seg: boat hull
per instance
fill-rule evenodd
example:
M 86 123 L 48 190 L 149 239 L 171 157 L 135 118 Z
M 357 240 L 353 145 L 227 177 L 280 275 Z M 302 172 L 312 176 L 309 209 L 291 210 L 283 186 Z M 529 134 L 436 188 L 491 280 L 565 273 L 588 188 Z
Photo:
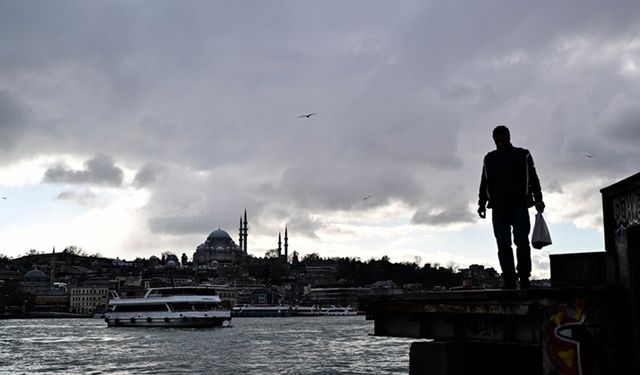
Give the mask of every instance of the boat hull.
M 161 318 L 147 318 L 143 317 L 139 318 L 112 318 L 106 317 L 105 321 L 109 327 L 173 327 L 198 328 L 222 326 L 227 321 L 231 321 L 230 317 L 226 318 L 218 317 L 193 317 L 189 318 L 185 317 L 171 318 L 167 317 Z
M 153 313 L 149 314 L 139 313 L 114 313 L 105 315 L 105 321 L 109 327 L 211 327 L 220 326 L 232 319 L 228 311 L 210 311 L 199 314 L 187 314 Z

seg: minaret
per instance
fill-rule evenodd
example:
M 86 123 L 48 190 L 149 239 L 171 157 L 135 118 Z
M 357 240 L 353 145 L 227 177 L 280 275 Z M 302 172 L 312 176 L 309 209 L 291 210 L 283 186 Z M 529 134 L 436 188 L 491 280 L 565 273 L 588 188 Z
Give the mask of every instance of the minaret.
M 242 215 L 240 219 L 239 232 L 239 245 L 240 249 L 244 251 L 243 242 L 243 228 Z
M 246 255 L 248 252 L 247 248 L 248 249 L 247 245 L 248 241 L 248 230 L 247 213 L 245 208 L 244 213 L 244 227 L 243 225 L 244 231 L 244 241 L 243 243 L 244 247 L 244 251 Z
M 281 234 L 279 231 L 278 242 L 278 249 L 277 247 L 278 253 L 278 258 L 281 258 L 282 254 L 282 247 Z
M 284 245 L 284 254 L 285 262 L 288 262 L 288 241 L 287 226 L 285 226 Z
M 55 247 L 54 245 L 51 259 L 50 272 L 50 286 L 52 289 L 54 285 L 55 271 Z

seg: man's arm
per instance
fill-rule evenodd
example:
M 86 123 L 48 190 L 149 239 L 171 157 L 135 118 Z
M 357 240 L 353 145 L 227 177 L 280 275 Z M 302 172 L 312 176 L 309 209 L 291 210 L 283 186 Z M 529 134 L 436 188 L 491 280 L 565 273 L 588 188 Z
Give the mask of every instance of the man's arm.
M 486 206 L 488 199 L 487 190 L 486 165 L 486 156 L 484 161 L 483 159 L 483 165 L 479 190 L 478 210 L 477 211 L 481 218 L 485 218 L 486 214 Z
M 533 196 L 536 209 L 541 213 L 544 209 L 545 205 L 544 205 L 542 193 L 540 183 L 535 167 L 532 155 L 528 153 L 526 158 L 528 174 L 528 187 Z

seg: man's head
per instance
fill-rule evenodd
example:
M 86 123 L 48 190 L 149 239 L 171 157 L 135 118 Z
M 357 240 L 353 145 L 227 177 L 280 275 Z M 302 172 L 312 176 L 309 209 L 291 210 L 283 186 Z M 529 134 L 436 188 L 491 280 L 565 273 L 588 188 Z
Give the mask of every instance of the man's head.
M 492 134 L 494 142 L 498 148 L 502 146 L 507 146 L 510 142 L 510 133 L 509 129 L 505 126 L 504 125 L 500 125 L 495 128 L 494 129 Z

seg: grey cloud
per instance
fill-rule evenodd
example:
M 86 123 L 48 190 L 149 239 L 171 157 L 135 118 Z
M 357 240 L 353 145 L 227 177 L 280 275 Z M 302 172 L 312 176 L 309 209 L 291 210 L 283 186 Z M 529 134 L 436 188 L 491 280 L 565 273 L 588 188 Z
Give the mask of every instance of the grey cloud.
M 18 99 L 7 90 L 0 89 L 0 152 L 5 153 L 10 150 L 13 150 L 23 137 L 25 132 L 25 126 L 27 126 L 26 112 L 26 108 L 20 103 Z
M 534 250 L 532 253 L 532 261 L 534 269 L 541 270 L 549 270 L 550 264 L 549 258 L 550 250 L 539 250 L 541 251 Z
M 640 104 L 636 102 L 633 104 L 621 109 L 615 114 L 615 118 L 611 119 L 611 123 L 606 126 L 603 126 L 603 135 L 608 135 L 618 144 L 630 145 L 636 148 L 640 142 Z
M 422 208 L 417 210 L 414 214 L 411 221 L 414 224 L 423 224 L 437 226 L 443 226 L 452 224 L 467 223 L 471 223 L 475 221 L 475 215 L 465 206 L 463 207 L 431 208 Z
M 419 201 L 424 189 L 409 171 L 397 170 L 390 166 L 378 165 L 380 166 L 352 165 L 326 162 L 306 165 L 300 165 L 287 169 L 283 174 L 279 186 L 280 196 L 288 201 L 295 203 L 298 208 L 307 209 L 340 209 L 363 208 L 363 197 L 370 194 L 376 197 L 375 201 L 370 201 L 377 205 L 384 205 L 394 198 L 413 202 Z
M 322 228 L 326 227 L 326 224 L 318 220 L 314 219 L 308 214 L 299 214 L 295 216 L 290 218 L 288 224 L 287 223 L 289 233 L 295 233 L 296 236 L 303 236 L 314 239 L 318 239 L 319 238 L 316 232 Z
M 133 186 L 137 188 L 141 188 L 149 186 L 154 184 L 167 170 L 166 166 L 155 163 L 147 163 L 137 172 L 132 183 Z
M 84 184 L 110 186 L 117 187 L 122 185 L 123 179 L 123 171 L 115 165 L 112 158 L 104 154 L 98 154 L 93 158 L 86 161 L 84 170 L 72 170 L 62 165 L 59 165 L 49 168 L 45 173 L 43 181 L 51 183 Z
M 249 192 L 252 188 L 247 181 L 252 171 L 233 168 L 224 168 L 213 171 L 196 171 L 185 168 L 181 165 L 168 164 L 163 172 L 162 177 L 150 186 L 150 202 L 142 211 L 143 217 L 147 218 L 148 225 L 153 233 L 174 235 L 207 233 L 219 227 L 228 231 L 233 237 L 239 226 L 239 219 L 247 209 L 250 231 L 261 230 L 262 226 L 260 215 L 265 205 L 259 192 Z
M 70 201 L 75 202 L 80 205 L 88 205 L 96 199 L 96 194 L 90 191 L 77 192 L 75 191 L 63 191 L 57 195 L 54 199 L 61 201 Z
M 250 12 L 241 3 L 103 2 L 42 3 L 37 9 L 18 1 L 2 3 L 0 14 L 0 77 L 4 86 L 0 92 L 0 147 L 4 150 L 21 142 L 13 151 L 26 158 L 41 154 L 106 152 L 127 165 L 141 165 L 132 186 L 150 188 L 150 203 L 142 212 L 155 234 L 207 233 L 213 225 L 236 229 L 240 212 L 247 207 L 253 231 L 269 230 L 266 206 L 280 206 L 286 211 L 368 210 L 398 199 L 415 208 L 413 223 L 436 225 L 470 221 L 463 203 L 476 201 L 482 156 L 491 148 L 490 129 L 498 123 L 508 123 L 519 145 L 532 149 L 544 188 L 554 191 L 595 175 L 617 175 L 637 170 L 633 103 L 607 107 L 620 92 L 636 98 L 636 81 L 617 78 L 619 66 L 570 63 L 572 51 L 557 48 L 563 41 L 581 37 L 602 41 L 634 40 L 638 31 L 634 0 L 603 7 L 600 1 L 573 1 L 551 4 L 428 2 L 417 1 L 362 7 L 360 3 L 254 3 Z M 82 183 L 121 186 L 122 172 L 109 157 L 100 157 L 80 171 L 57 165 L 46 172 L 45 182 Z M 290 223 L 311 237 L 321 225 L 296 214 Z M 517 52 L 525 56 L 512 64 L 494 64 Z M 295 117 L 306 111 L 320 113 L 308 120 Z M 464 186 L 452 194 L 437 186 Z M 371 194 L 376 198 L 364 203 L 362 197 Z M 596 155 L 590 161 L 584 157 L 586 152 Z
M 203 215 L 201 216 L 175 216 L 155 217 L 149 218 L 149 226 L 153 234 L 154 233 L 158 233 L 174 235 L 191 234 L 204 234 L 209 231 L 213 230 L 211 224 L 215 222 L 216 218 L 211 215 Z

